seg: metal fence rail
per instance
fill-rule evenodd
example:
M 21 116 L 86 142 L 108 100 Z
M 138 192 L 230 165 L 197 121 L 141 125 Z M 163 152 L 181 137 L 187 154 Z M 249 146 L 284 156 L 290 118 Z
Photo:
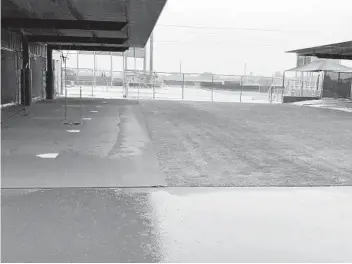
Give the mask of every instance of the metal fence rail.
M 172 100 L 206 101 L 225 102 L 244 102 L 269 103 L 282 102 L 283 91 L 281 78 L 250 76 L 188 73 L 156 72 L 152 73 L 140 71 L 105 71 L 89 69 L 85 69 L 65 68 L 63 72 L 65 88 L 60 91 L 67 90 L 68 97 L 79 97 L 81 87 L 83 97 L 116 98 L 147 99 Z

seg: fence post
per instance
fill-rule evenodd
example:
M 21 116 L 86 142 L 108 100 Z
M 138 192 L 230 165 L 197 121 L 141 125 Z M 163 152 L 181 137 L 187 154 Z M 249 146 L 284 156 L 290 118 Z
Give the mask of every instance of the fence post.
M 242 98 L 243 86 L 243 76 L 241 76 L 240 83 L 241 90 L 240 93 L 240 104 L 242 102 Z
M 68 111 L 67 106 L 67 83 L 66 85 L 67 79 L 66 81 L 67 75 L 67 68 L 66 59 L 68 58 L 64 57 L 63 57 L 65 69 L 65 81 L 64 85 L 65 91 L 65 101 L 64 116 L 64 123 L 65 123 L 69 122 L 67 120 L 67 109 Z
M 155 99 L 155 77 L 156 76 L 152 75 L 152 79 L 153 91 L 153 99 Z
M 96 55 L 95 51 L 93 51 L 93 64 L 94 62 L 93 69 L 93 74 L 92 89 L 92 98 L 94 95 L 94 88 L 96 84 L 96 58 L 95 54 Z
M 82 120 L 82 88 L 80 85 L 80 120 Z
M 182 100 L 184 100 L 184 74 L 182 74 Z
M 270 104 L 272 104 L 273 98 L 273 89 L 275 88 L 273 84 L 272 84 L 269 89 L 270 89 Z
M 213 102 L 214 100 L 214 76 L 212 73 L 212 84 L 211 93 L 212 91 L 211 98 Z
M 94 73 L 94 69 L 92 72 L 92 84 L 91 95 L 93 98 L 94 94 L 94 75 L 93 77 Z

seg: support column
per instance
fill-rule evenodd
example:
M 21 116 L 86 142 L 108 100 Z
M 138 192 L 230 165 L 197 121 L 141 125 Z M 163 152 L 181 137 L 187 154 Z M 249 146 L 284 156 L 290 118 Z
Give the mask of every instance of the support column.
M 114 53 L 110 52 L 110 88 L 112 88 L 113 82 L 113 61 L 112 57 L 113 59 L 112 54 Z
M 126 54 L 124 57 L 124 63 L 125 67 L 124 65 L 124 70 L 127 71 L 128 69 L 128 57 Z
M 149 60 L 150 64 L 149 68 L 150 74 L 150 79 L 152 79 L 154 68 L 153 70 L 154 65 L 153 67 L 154 47 L 154 42 L 153 31 L 150 36 L 150 56 Z
M 143 65 L 143 69 L 145 75 L 147 71 L 147 50 L 146 52 L 147 48 L 145 45 L 144 50 Z
M 22 53 L 23 59 L 23 63 L 21 73 L 21 104 L 27 106 L 29 106 L 32 102 L 32 82 L 30 66 L 30 62 L 29 47 L 28 42 L 24 36 L 22 39 L 22 45 L 23 49 Z
M 53 68 L 52 49 L 50 46 L 47 46 L 47 63 L 46 82 L 46 99 L 52 100 L 53 98 L 54 100 L 54 90 L 53 75 L 54 77 Z
M 77 57 L 76 60 L 77 58 L 76 77 L 76 86 L 79 87 L 80 87 L 79 80 L 80 82 L 79 77 L 79 56 L 80 52 L 78 49 L 77 53 Z

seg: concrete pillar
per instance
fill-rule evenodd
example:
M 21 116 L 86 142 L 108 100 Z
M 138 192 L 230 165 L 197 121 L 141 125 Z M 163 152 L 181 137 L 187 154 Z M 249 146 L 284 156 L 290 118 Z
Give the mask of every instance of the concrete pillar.
M 150 73 L 150 79 L 152 79 L 154 68 L 153 62 L 154 56 L 154 42 L 153 31 L 150 36 L 150 53 L 149 57 L 150 63 L 149 69 Z
M 22 55 L 23 59 L 22 61 L 23 63 L 21 71 L 21 104 L 24 105 L 28 106 L 31 104 L 32 100 L 32 83 L 30 66 L 30 62 L 29 47 L 28 42 L 24 36 L 22 39 L 22 43 L 23 53 Z
M 144 50 L 143 65 L 143 69 L 145 75 L 147 71 L 147 48 L 145 45 Z
M 52 52 L 52 48 L 48 46 L 47 47 L 47 63 L 46 82 L 46 99 L 52 100 L 53 98 L 54 100 L 54 82 L 53 63 Z

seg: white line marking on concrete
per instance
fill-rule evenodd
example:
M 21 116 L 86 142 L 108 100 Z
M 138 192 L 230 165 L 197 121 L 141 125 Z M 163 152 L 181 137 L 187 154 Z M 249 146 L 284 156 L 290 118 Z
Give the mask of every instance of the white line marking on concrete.
M 103 101 L 102 104 L 107 104 L 107 101 Z
M 66 130 L 67 132 L 72 133 L 78 133 L 81 131 L 79 130 Z
M 37 157 L 45 159 L 54 159 L 60 154 L 58 153 L 42 153 L 44 154 L 40 154 L 36 155 Z
M 98 111 L 96 110 L 92 110 L 89 112 L 94 113 L 98 113 Z
M 90 121 L 92 118 L 87 117 L 83 117 L 82 120 Z
M 98 108 L 102 108 L 104 106 L 99 105 L 95 106 Z

